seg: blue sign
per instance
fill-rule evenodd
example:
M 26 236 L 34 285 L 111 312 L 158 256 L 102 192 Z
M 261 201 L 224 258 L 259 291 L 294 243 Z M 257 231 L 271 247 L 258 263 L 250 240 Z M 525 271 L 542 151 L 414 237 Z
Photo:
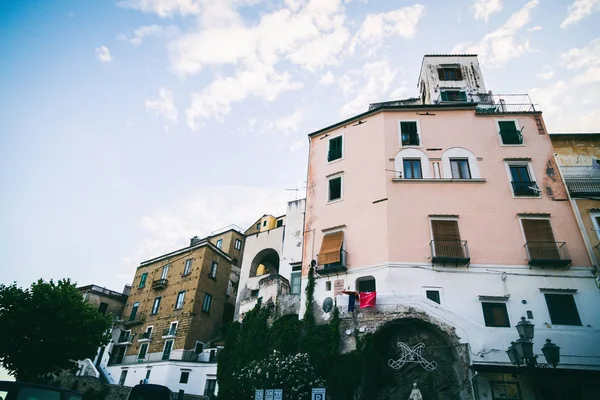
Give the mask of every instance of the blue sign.
M 264 400 L 264 390 L 262 389 L 256 389 L 255 391 L 255 395 L 254 399 L 257 400 Z
M 324 388 L 313 388 L 312 391 L 312 400 L 325 400 L 326 398 L 326 389 Z
M 265 390 L 265 400 L 274 400 L 274 390 L 272 389 L 269 389 Z
M 283 390 L 281 389 L 274 389 L 274 400 L 283 400 Z

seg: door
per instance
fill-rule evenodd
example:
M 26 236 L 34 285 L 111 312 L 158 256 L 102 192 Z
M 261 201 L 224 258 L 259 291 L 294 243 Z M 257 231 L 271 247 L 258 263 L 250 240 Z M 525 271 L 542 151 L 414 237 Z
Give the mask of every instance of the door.
M 116 352 L 116 354 L 114 360 L 114 364 L 121 364 L 123 361 L 125 354 L 126 347 L 124 346 L 119 346 Z
M 137 311 L 139 306 L 139 302 L 135 302 L 133 305 L 131 313 L 129 320 L 130 321 L 134 321 L 136 317 Z
M 560 255 L 549 220 L 545 219 L 523 219 L 522 224 L 525 237 L 528 254 L 531 260 L 560 260 Z
M 168 360 L 170 358 L 170 354 L 173 346 L 173 340 L 170 340 L 166 341 L 164 346 L 162 359 L 164 360 Z
M 128 370 L 122 370 L 119 380 L 119 385 L 121 385 L 123 386 L 125 382 Z
M 465 258 L 465 253 L 462 244 L 458 227 L 458 221 L 452 220 L 431 220 L 432 232 L 433 236 L 435 253 L 434 256 L 438 257 L 459 258 Z

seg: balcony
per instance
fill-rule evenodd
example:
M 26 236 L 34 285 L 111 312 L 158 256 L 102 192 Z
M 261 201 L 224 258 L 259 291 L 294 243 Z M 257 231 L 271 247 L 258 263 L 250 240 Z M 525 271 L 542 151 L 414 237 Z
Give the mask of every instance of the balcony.
M 566 184 L 571 196 L 600 196 L 600 167 L 588 166 L 563 166 L 561 168 Z
M 152 338 L 152 332 L 143 332 L 142 334 L 141 332 L 139 339 L 138 337 L 138 342 L 143 341 L 150 341 Z
M 117 344 L 130 344 L 132 343 L 135 336 L 135 334 L 131 334 L 130 332 L 126 331 L 122 331 L 119 337 Z
M 477 105 L 476 110 L 476 114 L 482 115 L 495 114 L 527 113 L 534 112 L 538 112 L 527 94 L 500 94 L 496 95 L 484 94 L 478 94 L 480 100 Z
M 174 361 L 198 363 L 217 363 L 218 357 L 219 349 L 216 348 L 206 349 L 201 353 L 197 354 L 192 350 L 188 350 L 174 349 L 167 353 L 161 352 L 146 353 L 144 357 L 140 358 L 138 354 L 131 355 L 117 354 L 109 363 L 109 365 L 129 365 L 143 363 L 154 363 L 164 361 Z
M 538 187 L 537 183 L 533 181 L 511 181 L 514 196 L 521 197 L 540 197 L 541 191 Z
M 572 261 L 569 255 L 567 247 L 565 242 L 531 241 L 533 242 L 528 242 L 523 246 L 525 247 L 530 266 L 534 267 L 569 267 Z
M 166 279 L 160 279 L 153 281 L 152 286 L 153 289 L 157 290 L 161 290 L 167 287 L 168 283 L 168 280 Z
M 164 338 L 168 338 L 175 337 L 177 332 L 177 328 L 164 329 L 162 337 Z
M 341 250 L 340 255 L 340 261 L 335 263 L 321 265 L 319 261 L 317 255 L 317 262 L 318 264 L 316 272 L 321 275 L 325 275 L 337 273 L 341 272 L 345 272 L 347 270 L 347 266 L 346 262 L 347 258 L 347 253 L 345 250 Z
M 464 265 L 468 266 L 470 262 L 470 256 L 467 241 L 459 240 L 431 240 L 430 245 L 433 264 L 445 264 Z
M 143 314 L 135 314 L 132 316 L 126 316 L 123 321 L 123 326 L 128 327 L 134 326 L 137 325 L 142 324 L 146 321 Z

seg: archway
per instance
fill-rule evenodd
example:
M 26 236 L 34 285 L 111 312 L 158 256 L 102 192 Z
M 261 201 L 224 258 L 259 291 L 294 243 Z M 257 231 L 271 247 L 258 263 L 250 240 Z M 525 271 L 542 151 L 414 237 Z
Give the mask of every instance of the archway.
M 467 399 L 471 398 L 466 371 L 459 354 L 462 346 L 434 325 L 416 318 L 407 318 L 390 321 L 373 334 L 366 346 L 363 393 L 368 399 L 381 400 L 408 399 L 414 382 L 416 381 L 424 399 L 438 400 Z
M 259 275 L 277 274 L 279 270 L 279 255 L 276 250 L 270 248 L 259 251 L 252 261 L 250 271 L 250 277 L 261 276 Z

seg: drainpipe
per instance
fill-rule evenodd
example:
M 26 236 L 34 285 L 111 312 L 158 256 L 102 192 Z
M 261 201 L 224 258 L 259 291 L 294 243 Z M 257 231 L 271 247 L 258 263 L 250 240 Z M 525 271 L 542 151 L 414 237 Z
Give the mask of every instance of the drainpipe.
M 576 200 L 571 197 L 570 192 L 567 185 L 562 172 L 561 167 L 557 159 L 557 153 L 553 153 L 553 157 L 558 169 L 560 178 L 566 190 L 567 196 L 573 210 L 580 231 L 589 257 L 595 268 L 598 264 L 591 245 L 588 238 L 587 234 L 579 209 L 578 209 Z

